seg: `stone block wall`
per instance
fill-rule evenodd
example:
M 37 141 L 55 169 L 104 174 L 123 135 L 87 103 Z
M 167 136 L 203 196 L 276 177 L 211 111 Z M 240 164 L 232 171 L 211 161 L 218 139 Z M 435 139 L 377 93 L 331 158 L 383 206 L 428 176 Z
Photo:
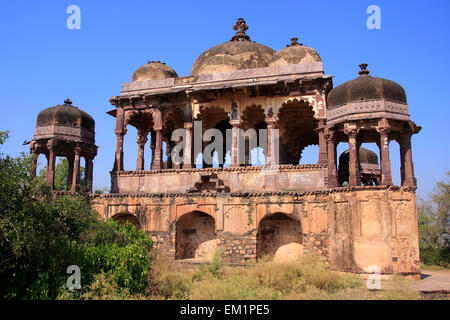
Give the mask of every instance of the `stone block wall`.
M 316 253 L 333 269 L 358 273 L 365 273 L 375 266 L 382 274 L 396 273 L 411 274 L 420 274 L 419 261 L 416 199 L 414 189 L 402 187 L 376 187 L 339 188 L 324 191 L 304 192 L 221 193 L 183 194 L 111 194 L 98 196 L 93 199 L 94 206 L 104 219 L 117 219 L 123 216 L 135 216 L 142 229 L 151 235 L 157 248 L 176 259 L 189 258 L 210 260 L 216 247 L 223 247 L 225 262 L 235 264 L 254 262 L 266 254 L 279 261 L 286 261 L 305 253 Z M 187 219 L 196 215 L 198 219 Z

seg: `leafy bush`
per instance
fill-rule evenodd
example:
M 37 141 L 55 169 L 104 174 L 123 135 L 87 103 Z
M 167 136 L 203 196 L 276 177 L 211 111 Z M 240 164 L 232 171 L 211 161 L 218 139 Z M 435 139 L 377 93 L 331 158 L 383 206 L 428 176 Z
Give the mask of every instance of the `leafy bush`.
M 450 237 L 449 233 L 450 213 L 450 182 L 442 181 L 437 183 L 437 187 L 430 201 L 420 201 L 418 208 L 418 213 L 420 245 L 420 254 L 422 262 L 429 265 L 434 265 L 446 267 L 450 266 Z M 447 179 L 450 179 L 450 172 L 447 172 Z
M 24 154 L 16 158 L 0 154 L 0 230 L 0 296 L 4 299 L 53 299 L 58 296 L 64 296 L 64 286 L 69 275 L 65 273 L 69 265 L 78 265 L 81 269 L 82 284 L 85 290 L 77 290 L 72 296 L 79 297 L 88 291 L 88 285 L 102 274 L 114 280 L 118 289 L 135 294 L 143 291 L 150 266 L 150 258 L 148 253 L 152 245 L 151 239 L 142 231 L 137 231 L 132 225 L 120 226 L 112 221 L 107 223 L 99 219 L 97 214 L 91 207 L 89 199 L 82 194 L 69 195 L 53 199 L 47 184 L 40 179 L 30 177 L 32 157 Z M 7 133 L 0 131 L 0 146 L 7 138 Z

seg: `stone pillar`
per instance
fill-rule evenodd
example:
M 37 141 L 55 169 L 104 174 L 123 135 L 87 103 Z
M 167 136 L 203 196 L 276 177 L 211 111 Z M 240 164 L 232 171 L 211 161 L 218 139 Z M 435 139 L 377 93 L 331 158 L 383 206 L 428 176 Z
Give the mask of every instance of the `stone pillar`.
M 404 181 L 402 185 L 407 186 L 416 186 L 416 182 L 414 174 L 414 170 L 412 158 L 412 154 L 411 141 L 412 133 L 409 132 L 400 134 L 400 139 L 402 154 L 401 162 L 403 163 L 404 169 Z
M 378 129 L 380 141 L 379 144 L 380 149 L 381 177 L 381 185 L 392 185 L 391 167 L 390 163 L 389 148 L 389 135 L 390 129 L 386 127 L 380 127 Z
M 73 158 L 72 156 L 67 158 L 68 162 L 68 169 L 67 180 L 67 184 L 66 189 L 69 190 L 70 190 L 72 186 L 73 172 L 74 160 L 74 156 Z
M 116 148 L 115 161 L 114 170 L 118 171 L 122 171 L 124 170 L 123 165 L 123 142 L 124 136 L 126 133 L 126 126 L 124 123 L 124 110 L 122 107 L 118 107 L 120 108 L 117 108 L 116 121 L 116 127 L 115 131 L 117 138 L 117 144 Z
M 185 147 L 183 151 L 183 168 L 189 169 L 188 168 L 193 168 L 192 150 L 193 146 L 192 145 L 192 141 L 193 137 L 192 133 L 193 123 L 191 122 L 186 122 L 184 123 L 185 135 Z
M 167 158 L 166 169 L 171 169 L 173 165 L 172 160 L 171 154 L 172 152 L 172 148 L 173 148 L 171 143 L 166 142 L 166 154 Z
M 239 130 L 240 120 L 230 120 L 229 124 L 230 123 L 232 127 L 232 139 L 231 154 L 231 158 L 230 167 L 239 167 L 240 165 L 239 160 Z
M 245 166 L 250 166 L 251 164 L 251 152 L 249 142 L 249 137 L 245 137 Z
M 56 160 L 56 156 L 55 149 L 56 145 L 54 141 L 53 140 L 49 140 L 47 144 L 47 147 L 49 151 L 47 166 L 46 179 L 50 186 L 50 189 L 53 190 L 54 188 L 55 165 Z
M 349 149 L 349 186 L 359 186 L 360 184 L 359 170 L 358 151 L 357 139 L 358 137 L 358 128 L 347 128 L 343 131 L 348 135 Z
M 333 188 L 338 186 L 337 171 L 337 165 L 336 146 L 335 135 L 334 131 L 330 130 L 326 130 L 325 136 L 327 144 L 327 154 L 328 176 L 328 187 Z
M 273 117 L 269 117 L 271 118 L 266 118 L 265 121 L 267 125 L 267 134 L 268 136 L 267 147 L 266 166 L 269 166 L 279 164 L 278 159 L 279 155 L 276 154 L 279 149 L 278 146 L 279 141 L 276 141 L 277 139 L 275 132 L 275 127 L 276 119 Z
M 71 191 L 76 191 L 77 187 L 79 186 L 80 180 L 80 158 L 81 148 L 78 146 L 77 145 L 74 149 L 74 155 L 75 153 L 74 159 L 73 174 Z
M 37 166 L 38 156 L 40 156 L 36 153 L 32 153 L 32 162 L 30 176 L 34 178 L 35 177 L 36 177 Z
M 93 159 L 89 157 L 85 157 L 85 180 L 86 190 L 87 192 L 92 193 L 93 177 Z
M 150 147 L 152 155 L 152 161 L 151 159 L 150 169 L 153 170 L 154 168 L 155 155 L 156 139 L 156 133 L 155 131 L 151 131 L 151 138 Z
M 319 154 L 318 163 L 321 164 L 327 164 L 328 160 L 327 151 L 327 140 L 325 136 L 325 122 L 324 118 L 319 120 L 319 125 L 317 130 L 318 134 L 319 146 Z
M 161 130 L 156 130 L 154 131 L 155 135 L 155 145 L 152 162 L 152 170 L 160 170 L 162 166 L 161 167 L 162 157 L 162 137 Z
M 138 153 L 136 170 L 144 170 L 144 152 L 145 144 L 146 144 L 148 140 L 147 136 L 148 132 L 139 130 L 138 133 L 136 141 L 138 144 Z

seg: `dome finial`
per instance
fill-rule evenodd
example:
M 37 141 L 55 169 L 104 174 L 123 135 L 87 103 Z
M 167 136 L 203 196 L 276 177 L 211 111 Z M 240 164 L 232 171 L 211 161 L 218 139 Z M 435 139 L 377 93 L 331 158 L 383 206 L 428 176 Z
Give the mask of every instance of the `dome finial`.
M 367 69 L 368 64 L 367 63 L 363 63 L 359 65 L 360 69 L 362 69 L 357 73 L 361 76 L 363 75 L 367 75 L 371 72 Z
M 64 104 L 72 106 L 70 105 L 72 105 L 72 101 L 69 99 L 65 99 L 64 102 Z
M 244 19 L 239 17 L 236 23 L 233 27 L 234 30 L 236 30 L 236 34 L 232 37 L 231 41 L 250 41 L 250 37 L 244 32 L 249 29 Z
M 298 43 L 298 39 L 297 37 L 293 37 L 292 39 L 291 37 L 291 44 L 289 45 L 287 45 L 287 47 L 296 46 L 300 46 L 304 45 L 302 43 Z

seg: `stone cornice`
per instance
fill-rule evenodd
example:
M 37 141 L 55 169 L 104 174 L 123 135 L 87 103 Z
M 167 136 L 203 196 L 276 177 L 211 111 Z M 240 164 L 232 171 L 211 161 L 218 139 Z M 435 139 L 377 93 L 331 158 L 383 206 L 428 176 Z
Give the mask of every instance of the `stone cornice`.
M 95 133 L 91 132 L 87 130 L 76 127 L 59 126 L 55 125 L 50 125 L 52 126 L 36 127 L 35 132 L 33 139 L 34 140 L 57 138 L 64 140 L 72 141 L 77 142 L 84 142 L 92 144 L 96 143 L 95 142 Z
M 230 197 L 246 197 L 244 198 L 255 197 L 284 196 L 301 197 L 313 195 L 314 196 L 327 195 L 337 193 L 366 191 L 389 190 L 401 190 L 407 192 L 415 192 L 416 187 L 389 186 L 380 185 L 376 186 L 363 186 L 343 187 L 320 189 L 312 191 L 305 191 L 301 192 L 291 191 L 246 192 L 216 193 L 205 192 L 199 193 L 115 193 L 96 195 L 92 195 L 92 198 L 120 198 L 135 197 L 139 198 L 143 197 L 156 198 L 163 198 L 170 197 L 168 198 L 181 197 L 221 197 L 225 198 Z
M 331 108 L 327 108 L 327 124 L 333 124 L 338 122 L 342 122 L 361 119 L 388 118 L 407 121 L 411 118 L 408 112 L 408 105 L 401 103 L 383 99 L 379 100 L 360 101 L 352 102 Z
M 317 78 L 329 78 L 332 76 L 324 75 L 322 63 L 318 62 L 301 64 L 272 67 L 257 68 L 207 74 L 202 74 L 195 78 L 190 77 L 182 78 L 173 78 L 130 82 L 122 84 L 122 96 L 132 94 L 147 93 L 153 95 L 187 91 L 210 90 L 222 85 L 235 87 L 253 85 L 259 81 L 263 81 L 259 84 L 264 85 L 264 81 L 269 81 L 267 85 L 284 79 L 279 77 L 289 78 L 297 78 L 307 80 L 313 80 Z
M 297 171 L 312 170 L 323 169 L 327 168 L 327 164 L 305 164 L 303 165 L 284 165 L 265 167 L 267 166 L 259 166 L 237 167 L 215 168 L 206 168 L 202 169 L 198 168 L 184 169 L 171 169 L 151 170 L 129 171 L 115 171 L 111 172 L 112 175 L 123 176 L 129 175 L 133 176 L 138 175 L 146 175 L 182 173 L 192 173 L 211 172 L 215 173 L 226 172 L 246 172 L 265 171 L 269 174 L 272 173 L 290 171 Z

